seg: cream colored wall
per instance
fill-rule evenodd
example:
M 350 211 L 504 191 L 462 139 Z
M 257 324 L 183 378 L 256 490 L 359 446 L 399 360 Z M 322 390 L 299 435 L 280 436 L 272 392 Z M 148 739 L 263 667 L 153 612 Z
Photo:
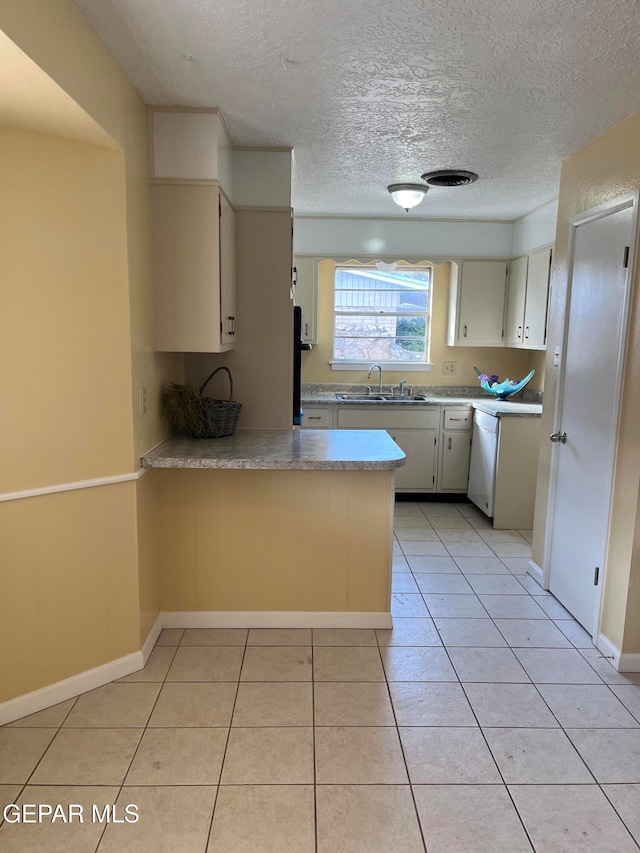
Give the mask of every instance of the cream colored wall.
M 640 479 L 640 444 L 638 428 L 640 421 L 640 310 L 638 286 L 640 267 L 636 264 L 630 334 L 623 394 L 618 453 L 616 459 L 612 522 L 605 580 L 601 632 L 626 653 L 640 653 L 640 521 L 638 502 Z M 577 213 L 586 210 L 640 186 L 640 114 L 636 114 L 610 130 L 567 158 L 562 167 L 555 255 L 552 270 L 545 386 L 548 404 L 543 412 L 542 435 L 553 432 L 553 411 L 557 385 L 557 370 L 553 365 L 553 348 L 561 343 L 564 304 L 567 290 L 567 252 L 570 218 Z M 533 558 L 539 566 L 543 563 L 551 445 L 543 440 L 539 459 Z
M 237 337 L 234 351 L 222 354 L 185 354 L 186 380 L 198 387 L 217 366 L 226 365 L 231 370 L 234 382 L 234 399 L 242 403 L 239 426 L 243 428 L 287 428 L 292 426 L 292 303 L 290 297 L 291 259 L 291 212 L 287 210 L 259 210 L 239 209 L 236 213 Z M 207 388 L 207 395 L 228 399 L 229 388 L 226 376 L 219 374 Z
M 166 611 L 388 611 L 392 531 L 390 507 L 393 471 L 235 470 L 154 470 L 146 475 L 158 501 L 155 529 L 161 572 L 161 610 Z
M 3 283 L 0 359 L 5 366 L 0 414 L 0 493 L 130 472 L 133 452 L 131 421 L 131 385 L 128 286 L 127 282 L 124 180 L 122 157 L 117 150 L 19 129 L 0 127 L 0 178 L 4 210 L 12 213 L 3 217 L 0 257 Z
M 71 0 L 4 0 L 0 6 L 0 29 L 92 117 L 121 148 L 124 160 L 126 205 L 127 259 L 129 281 L 131 356 L 131 410 L 133 414 L 133 452 L 128 468 L 137 467 L 139 456 L 167 436 L 167 427 L 158 414 L 161 387 L 180 376 L 179 355 L 153 352 L 153 308 L 151 284 L 149 200 L 148 179 L 148 118 L 145 104 Z M 141 415 L 140 390 L 147 387 L 148 413 Z
M 0 65 L 9 74 L 9 53 L 35 65 L 29 97 L 12 101 L 11 115 L 0 115 L 0 122 L 39 127 L 49 117 L 52 86 L 62 91 L 53 129 L 72 136 L 98 125 L 107 148 L 8 128 L 2 130 L 3 207 L 13 215 L 4 217 L 0 261 L 4 281 L 1 348 L 5 347 L 5 405 L 0 410 L 1 445 L 0 492 L 134 471 L 143 452 L 166 437 L 168 429 L 158 414 L 160 388 L 180 375 L 179 356 L 153 353 L 147 119 L 145 104 L 70 0 L 7 0 L 0 5 Z M 136 537 L 136 510 L 144 520 L 149 491 L 132 483 L 0 503 L 2 626 L 30 626 L 30 639 L 23 630 L 3 635 L 3 650 L 11 648 L 13 662 L 2 668 L 4 697 L 15 696 L 136 650 L 157 615 L 157 583 L 143 523 L 139 544 Z M 148 414 L 140 414 L 140 387 L 147 387 Z
M 536 355 L 531 351 L 502 348 L 484 348 L 450 347 L 446 346 L 446 330 L 448 313 L 449 267 L 448 263 L 435 266 L 432 300 L 431 341 L 430 357 L 433 367 L 431 372 L 384 371 L 384 385 L 406 379 L 409 385 L 475 385 L 477 381 L 474 366 L 488 373 L 496 373 L 502 378 L 520 379 L 528 373 Z M 303 381 L 311 383 L 344 383 L 367 384 L 367 370 L 355 371 L 332 371 L 329 363 L 332 358 L 333 336 L 333 305 L 335 272 L 336 262 L 324 259 L 319 265 L 318 294 L 318 343 L 311 352 L 303 354 Z M 443 361 L 457 361 L 457 374 L 452 376 L 441 373 Z M 542 375 L 538 372 L 530 384 L 531 389 L 542 389 Z
M 135 498 L 135 483 L 129 482 L 0 503 L 0 674 L 0 703 L 139 650 Z

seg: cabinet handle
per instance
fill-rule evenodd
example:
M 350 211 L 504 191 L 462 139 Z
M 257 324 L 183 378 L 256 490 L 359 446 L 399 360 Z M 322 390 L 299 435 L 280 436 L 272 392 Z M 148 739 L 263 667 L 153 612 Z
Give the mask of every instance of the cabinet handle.
M 321 416 L 308 416 L 308 420 L 321 420 Z
M 231 316 L 227 316 L 228 333 L 230 336 L 233 335 L 233 317 Z
M 451 437 L 449 437 L 448 442 L 448 449 L 451 450 L 452 448 L 452 441 Z
M 449 421 L 466 421 L 469 419 L 465 417 L 451 417 L 450 416 Z
M 525 339 L 528 339 L 529 335 L 529 326 L 526 326 L 525 329 Z
M 518 327 L 517 337 L 520 338 L 521 338 L 522 332 L 522 327 L 520 324 Z
M 463 337 L 467 338 L 467 325 L 464 325 L 463 332 Z
M 308 323 L 305 323 L 305 337 L 309 337 L 309 327 Z

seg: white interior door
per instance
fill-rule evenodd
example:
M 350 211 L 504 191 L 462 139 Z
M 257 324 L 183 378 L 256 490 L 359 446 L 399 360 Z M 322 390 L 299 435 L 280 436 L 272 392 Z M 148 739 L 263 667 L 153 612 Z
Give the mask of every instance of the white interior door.
M 595 633 L 607 544 L 613 468 L 616 443 L 620 384 L 628 305 L 628 247 L 633 246 L 635 237 L 635 206 L 633 198 L 626 206 L 591 218 L 586 214 L 573 225 L 573 256 L 565 331 L 563 367 L 557 404 L 555 474 L 552 480 L 550 507 L 550 543 L 548 551 L 549 589 L 590 633 Z

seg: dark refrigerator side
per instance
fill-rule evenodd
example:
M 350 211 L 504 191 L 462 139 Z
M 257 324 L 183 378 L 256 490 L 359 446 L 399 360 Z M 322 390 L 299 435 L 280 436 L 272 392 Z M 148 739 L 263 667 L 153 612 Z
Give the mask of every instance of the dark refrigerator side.
M 302 308 L 296 305 L 293 309 L 293 396 L 292 424 L 300 426 L 303 414 L 301 406 L 301 365 L 302 351 L 306 351 L 311 350 L 311 345 L 306 343 L 302 339 Z

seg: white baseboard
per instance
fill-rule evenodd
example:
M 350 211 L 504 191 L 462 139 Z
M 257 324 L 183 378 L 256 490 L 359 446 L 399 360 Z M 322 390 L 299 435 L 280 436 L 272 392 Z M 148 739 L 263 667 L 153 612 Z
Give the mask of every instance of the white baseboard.
M 540 567 L 531 559 L 528 564 L 528 574 L 544 589 L 543 585 L 544 573 L 541 567 Z
M 157 617 L 147 637 L 142 646 L 141 652 L 143 661 L 142 666 L 146 665 L 146 663 L 155 645 L 163 627 L 162 614 L 160 613 Z
M 599 634 L 597 639 L 596 646 L 603 655 L 609 659 L 617 671 L 633 673 L 640 672 L 640 653 L 621 653 L 619 649 L 603 634 Z
M 392 618 L 390 612 L 336 612 L 294 611 L 205 611 L 181 612 L 164 612 L 160 614 L 163 628 L 392 628 Z
M 640 653 L 622 653 L 619 660 L 618 671 L 625 673 L 636 673 L 640 672 Z
M 32 692 L 0 704 L 0 726 L 42 710 L 111 682 L 141 669 L 143 665 L 143 653 L 139 651 Z
M 616 670 L 618 670 L 621 655 L 620 651 L 605 635 L 599 634 L 595 643 L 596 647 L 603 655 L 605 657 L 609 659 Z
M 197 611 L 193 612 L 163 612 L 159 614 L 144 643 L 141 650 L 48 686 L 0 704 L 0 726 L 45 709 L 133 673 L 143 668 L 163 628 L 383 628 L 392 628 L 392 618 L 389 612 L 329 612 L 261 611 Z

